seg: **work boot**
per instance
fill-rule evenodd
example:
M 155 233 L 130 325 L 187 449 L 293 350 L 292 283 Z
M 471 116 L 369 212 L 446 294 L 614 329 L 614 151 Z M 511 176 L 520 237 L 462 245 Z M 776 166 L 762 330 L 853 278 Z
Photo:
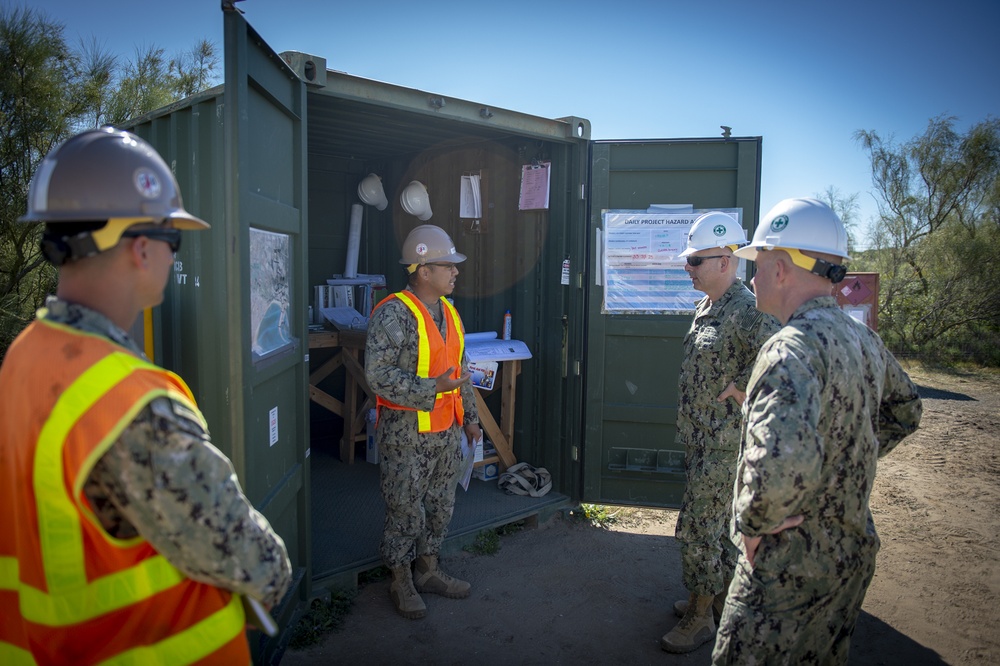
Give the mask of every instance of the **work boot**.
M 687 611 L 684 616 L 673 629 L 661 638 L 661 646 L 663 650 L 674 653 L 686 653 L 694 650 L 714 637 L 716 628 L 712 615 L 713 596 L 701 595 L 692 592 L 689 598 Z
M 426 614 L 426 606 L 414 587 L 411 570 L 409 566 L 391 568 L 392 580 L 389 590 L 391 598 L 398 612 L 407 619 L 416 619 L 423 618 Z
M 438 568 L 438 559 L 436 555 L 422 555 L 416 559 L 414 570 L 414 583 L 419 592 L 436 594 L 454 599 L 460 599 L 468 597 L 472 586 L 467 582 L 457 579 L 445 573 Z
M 725 602 L 727 591 L 724 591 L 714 596 L 712 607 L 714 620 L 717 624 L 720 621 Z M 674 603 L 673 607 L 675 615 L 680 618 L 685 615 L 689 606 L 688 600 L 679 600 Z M 726 590 L 729 590 L 727 585 Z

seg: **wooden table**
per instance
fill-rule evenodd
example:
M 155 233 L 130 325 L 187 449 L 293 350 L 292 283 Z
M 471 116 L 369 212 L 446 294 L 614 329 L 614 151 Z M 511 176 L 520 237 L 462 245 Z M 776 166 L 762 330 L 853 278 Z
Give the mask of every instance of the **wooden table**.
M 362 431 L 366 423 L 366 412 L 375 406 L 375 395 L 367 383 L 363 365 L 363 353 L 366 337 L 366 331 L 349 331 L 326 330 L 309 333 L 309 349 L 336 349 L 336 353 L 309 375 L 309 392 L 311 400 L 344 419 L 344 430 L 340 445 L 340 457 L 343 462 L 353 463 L 356 441 L 364 441 L 366 436 Z M 345 369 L 344 401 L 340 401 L 319 388 L 319 384 L 342 365 Z M 363 399 L 359 401 L 359 389 Z
M 375 396 L 365 377 L 363 352 L 365 345 L 365 331 L 350 331 L 325 330 L 309 333 L 309 349 L 335 349 L 336 353 L 309 375 L 309 394 L 312 401 L 344 419 L 344 429 L 340 444 L 340 457 L 343 462 L 353 465 L 355 454 L 355 443 L 367 439 L 364 431 L 367 411 L 375 406 Z M 499 425 L 483 400 L 480 389 L 474 388 L 480 420 L 483 429 L 496 448 L 497 457 L 488 457 L 476 466 L 498 461 L 501 471 L 517 463 L 513 450 L 513 431 L 516 391 L 516 380 L 521 371 L 521 360 L 502 361 L 501 372 L 501 416 Z M 340 367 L 345 368 L 344 401 L 338 400 L 319 388 L 319 384 Z

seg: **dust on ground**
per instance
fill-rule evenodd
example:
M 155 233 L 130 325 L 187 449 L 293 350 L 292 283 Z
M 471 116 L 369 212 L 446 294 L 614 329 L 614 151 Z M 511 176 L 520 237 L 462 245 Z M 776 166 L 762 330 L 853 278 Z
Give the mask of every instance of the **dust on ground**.
M 672 612 L 673 601 L 687 597 L 681 583 L 679 549 L 673 537 L 676 511 L 626 508 L 605 528 L 563 514 L 533 529 L 502 537 L 497 555 L 452 554 L 442 558 L 443 569 L 472 583 L 472 597 L 456 601 L 424 594 L 428 616 L 415 622 L 398 616 L 388 596 L 388 579 L 361 587 L 342 628 L 311 648 L 285 651 L 282 666 L 343 663 L 360 664 L 696 664 L 710 661 L 711 642 L 686 656 L 662 652 L 658 639 L 678 621 Z M 875 577 L 868 591 L 852 643 L 851 664 L 988 664 L 1000 662 L 1000 446 L 1000 374 L 977 371 L 943 372 L 910 365 L 909 371 L 925 399 L 921 429 L 880 462 L 870 504 L 882 542 Z

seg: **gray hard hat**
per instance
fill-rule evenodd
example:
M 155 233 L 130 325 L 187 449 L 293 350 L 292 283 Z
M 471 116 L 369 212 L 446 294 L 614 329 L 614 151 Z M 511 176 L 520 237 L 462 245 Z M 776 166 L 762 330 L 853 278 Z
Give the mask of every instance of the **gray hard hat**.
M 441 228 L 434 225 L 420 225 L 412 230 L 404 241 L 402 247 L 402 257 L 398 263 L 406 265 L 422 265 L 434 262 L 445 262 L 458 263 L 466 260 L 466 256 L 457 252 L 453 242 L 449 235 Z
M 206 229 L 209 224 L 185 211 L 178 185 L 168 165 L 150 144 L 133 133 L 109 127 L 84 131 L 66 140 L 51 151 L 39 165 L 32 179 L 29 191 L 27 213 L 19 218 L 18 222 L 43 222 L 50 225 L 91 221 L 128 220 L 131 224 L 171 222 L 173 227 L 183 229 Z

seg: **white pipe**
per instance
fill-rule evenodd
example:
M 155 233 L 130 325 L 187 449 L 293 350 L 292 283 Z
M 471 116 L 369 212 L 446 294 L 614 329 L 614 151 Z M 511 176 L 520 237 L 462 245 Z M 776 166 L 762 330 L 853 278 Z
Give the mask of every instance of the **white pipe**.
M 347 252 L 345 264 L 344 278 L 357 278 L 357 270 L 363 214 L 363 204 L 352 204 Z

